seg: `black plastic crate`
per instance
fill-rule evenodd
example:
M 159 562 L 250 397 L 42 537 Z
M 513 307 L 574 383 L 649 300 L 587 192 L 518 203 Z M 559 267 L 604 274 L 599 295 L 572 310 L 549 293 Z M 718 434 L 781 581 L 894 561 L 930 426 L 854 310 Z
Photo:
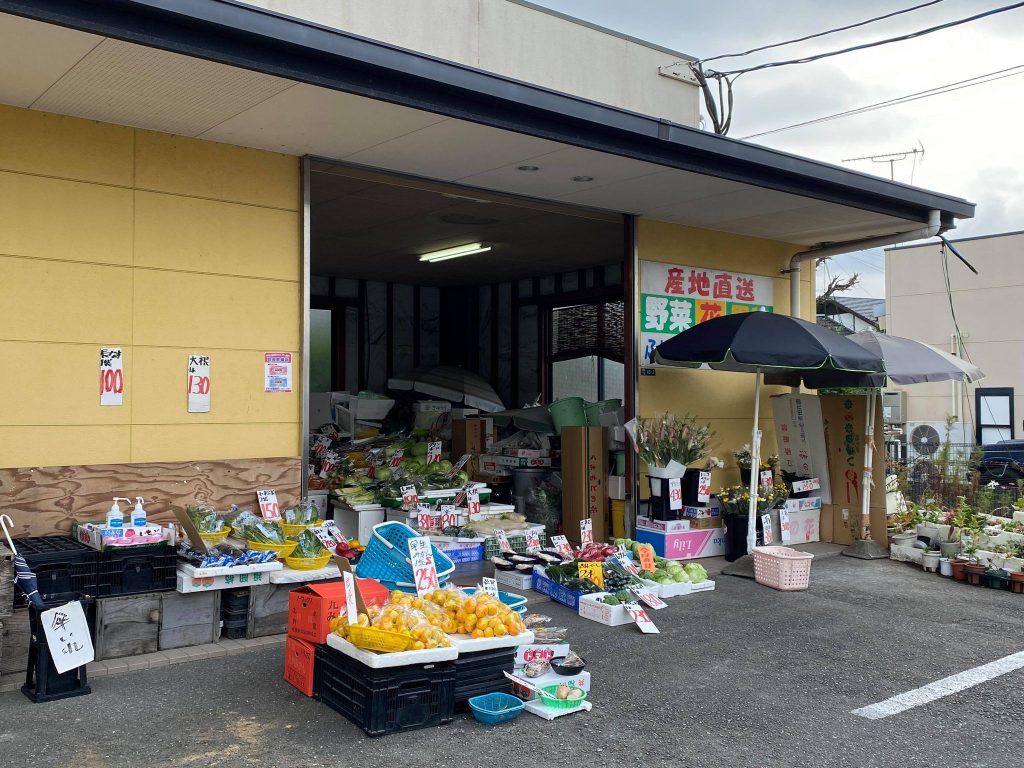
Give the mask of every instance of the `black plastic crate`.
M 98 590 L 98 552 L 82 543 L 66 536 L 50 536 L 15 539 L 16 550 L 24 556 L 29 566 L 38 577 L 38 591 L 45 601 L 64 595 L 96 595 Z M 17 586 L 14 591 L 14 607 L 25 607 L 28 603 Z
M 236 639 L 234 640 L 246 639 L 247 633 L 247 626 L 245 625 L 235 627 L 226 625 L 222 628 L 221 637 L 225 639 Z
M 453 662 L 455 670 L 455 691 L 454 696 L 456 707 L 466 702 L 471 697 L 491 692 L 510 692 L 511 682 L 504 675 L 504 671 L 513 672 L 515 653 L 514 649 L 501 649 L 462 654 Z
M 314 670 L 314 697 L 347 718 L 371 736 L 376 736 L 449 723 L 453 720 L 455 668 L 451 662 L 410 665 L 398 668 L 375 669 L 349 658 L 328 646 L 321 645 L 316 648 Z
M 47 599 L 41 608 L 30 603 L 29 608 L 30 639 L 29 643 L 25 683 L 20 690 L 33 702 L 40 703 L 88 694 L 92 691 L 87 680 L 87 666 L 82 666 L 59 674 L 53 663 L 47 640 L 42 626 L 41 615 L 44 611 L 60 606 L 72 600 L 80 600 L 85 614 L 91 642 L 95 640 L 96 610 L 96 600 L 91 597 L 71 593 L 60 597 Z
M 250 591 L 248 587 L 236 589 L 228 590 L 223 591 L 221 600 L 222 609 L 241 610 L 248 610 L 250 599 Z
M 100 553 L 98 571 L 98 596 L 108 596 L 138 594 L 176 590 L 177 553 L 170 544 L 163 542 L 156 544 L 117 548 L 111 548 Z

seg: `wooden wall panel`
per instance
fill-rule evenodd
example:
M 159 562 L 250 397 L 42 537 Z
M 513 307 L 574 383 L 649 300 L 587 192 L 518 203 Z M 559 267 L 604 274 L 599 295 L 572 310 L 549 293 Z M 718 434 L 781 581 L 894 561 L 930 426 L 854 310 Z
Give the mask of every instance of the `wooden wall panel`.
M 300 475 L 300 457 L 282 457 L 199 462 L 179 462 L 0 469 L 0 512 L 10 515 L 14 523 L 13 535 L 18 537 L 69 533 L 74 521 L 104 520 L 115 496 L 144 496 L 150 521 L 167 522 L 173 518 L 172 509 L 196 501 L 208 503 L 218 510 L 226 510 L 232 504 L 255 509 L 255 491 L 259 488 L 275 488 L 282 506 L 293 502 L 299 497 Z M 132 510 L 122 502 L 122 510 L 128 515 Z

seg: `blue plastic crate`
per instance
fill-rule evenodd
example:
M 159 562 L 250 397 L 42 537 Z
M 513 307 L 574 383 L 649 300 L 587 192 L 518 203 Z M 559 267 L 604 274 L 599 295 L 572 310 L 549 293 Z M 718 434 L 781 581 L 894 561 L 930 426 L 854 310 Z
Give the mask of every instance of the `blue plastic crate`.
M 457 564 L 476 562 L 482 561 L 484 549 L 483 544 L 478 544 L 470 547 L 460 547 L 456 549 L 442 549 L 441 551 L 453 562 Z
M 515 719 L 525 707 L 525 702 L 510 694 L 502 693 L 491 693 L 470 698 L 468 703 L 474 716 L 479 722 L 489 725 L 497 724 Z
M 575 610 L 579 609 L 579 600 L 583 592 L 572 590 L 552 580 L 535 570 L 532 577 L 532 589 L 549 597 L 553 600 Z
M 527 597 L 512 594 L 507 592 L 499 591 L 499 601 L 518 613 L 524 614 L 527 601 Z M 475 587 L 462 587 L 461 590 L 467 594 L 473 595 L 479 590 Z

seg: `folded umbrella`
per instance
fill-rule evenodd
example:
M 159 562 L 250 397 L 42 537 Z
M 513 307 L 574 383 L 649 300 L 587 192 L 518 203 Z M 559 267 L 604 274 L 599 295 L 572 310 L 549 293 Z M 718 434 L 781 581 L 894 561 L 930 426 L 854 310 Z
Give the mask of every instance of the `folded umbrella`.
M 0 526 L 13 554 L 13 561 L 15 568 L 15 584 L 30 602 L 39 607 L 43 607 L 43 602 L 38 590 L 38 580 L 36 575 L 31 569 L 24 556 L 18 553 L 11 537 L 8 526 L 13 527 L 13 522 L 8 515 L 0 515 Z

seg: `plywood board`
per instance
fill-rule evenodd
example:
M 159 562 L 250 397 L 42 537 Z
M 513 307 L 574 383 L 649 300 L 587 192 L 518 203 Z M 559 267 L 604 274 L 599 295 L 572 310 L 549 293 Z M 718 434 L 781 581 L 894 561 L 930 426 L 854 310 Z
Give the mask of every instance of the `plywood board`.
M 159 649 L 164 650 L 214 642 L 219 635 L 220 613 L 220 591 L 184 594 L 172 593 L 162 594 L 162 605 L 159 635 Z
M 168 462 L 137 464 L 118 464 L 0 469 L 0 513 L 9 514 L 14 522 L 13 536 L 18 537 L 69 533 L 74 522 L 104 520 L 114 495 L 127 497 L 144 496 L 150 521 L 167 523 L 174 519 L 171 508 L 195 502 L 206 503 L 219 510 L 227 510 L 231 504 L 252 508 L 256 507 L 255 492 L 258 488 L 274 488 L 283 506 L 298 499 L 301 475 L 299 457 L 282 457 L 196 462 Z
M 98 601 L 96 656 L 97 660 L 116 658 L 156 652 L 158 648 L 158 640 L 160 621 L 161 595 L 144 595 L 106 598 Z

